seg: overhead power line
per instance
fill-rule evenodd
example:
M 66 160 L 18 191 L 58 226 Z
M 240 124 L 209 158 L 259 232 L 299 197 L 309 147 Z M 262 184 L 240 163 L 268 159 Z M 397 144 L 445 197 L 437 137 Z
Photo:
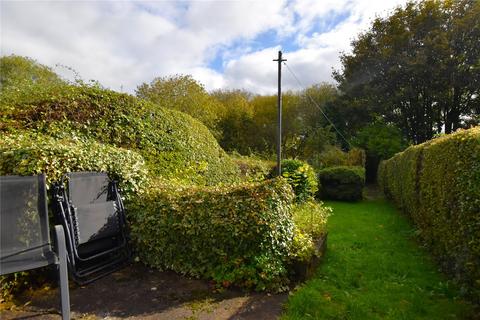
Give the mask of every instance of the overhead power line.
M 346 142 L 349 147 L 353 147 L 350 143 L 345 137 L 337 128 L 318 104 L 308 93 L 305 86 L 304 86 L 296 75 L 286 62 L 284 62 L 284 64 L 287 68 L 287 69 L 294 78 L 298 83 L 301 88 L 305 89 L 304 91 L 306 95 L 322 114 L 324 117 L 332 126 L 341 138 Z

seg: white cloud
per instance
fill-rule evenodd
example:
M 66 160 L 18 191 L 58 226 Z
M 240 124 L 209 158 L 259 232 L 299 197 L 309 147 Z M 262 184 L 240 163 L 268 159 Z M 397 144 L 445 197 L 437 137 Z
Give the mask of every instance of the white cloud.
M 281 44 L 251 45 L 258 35 L 273 30 L 281 41 L 289 38 L 298 49 L 285 52 L 288 63 L 305 85 L 331 80 L 332 67 L 339 68 L 338 51 L 348 50 L 349 42 L 360 31 L 366 28 L 376 12 L 384 13 L 403 0 L 357 0 L 339 1 L 329 0 L 259 1 L 205 1 L 182 2 L 151 1 L 147 2 L 133 1 L 128 2 L 112 1 L 0 1 L 0 51 L 1 55 L 17 54 L 31 57 L 46 65 L 53 66 L 59 64 L 72 67 L 85 79 L 94 79 L 111 89 L 133 92 L 136 86 L 155 77 L 181 73 L 191 74 L 209 89 L 225 87 L 242 88 L 261 93 L 274 93 L 276 85 L 276 66 L 272 59 L 276 57 Z M 208 67 L 210 61 L 220 55 L 223 59 L 223 72 Z M 295 80 L 285 72 L 284 83 L 286 89 L 299 88 Z M 55 70 L 68 78 L 74 76 L 67 69 L 59 67 Z M 338 15 L 349 16 L 334 26 L 329 24 Z
M 280 47 L 275 47 L 273 48 L 268 48 L 248 54 L 244 55 L 238 59 L 229 61 L 226 65 L 224 75 L 227 87 L 245 89 L 253 92 L 266 93 L 276 86 L 277 80 L 277 65 L 271 60 L 275 58 Z M 254 77 L 250 76 L 254 73 Z

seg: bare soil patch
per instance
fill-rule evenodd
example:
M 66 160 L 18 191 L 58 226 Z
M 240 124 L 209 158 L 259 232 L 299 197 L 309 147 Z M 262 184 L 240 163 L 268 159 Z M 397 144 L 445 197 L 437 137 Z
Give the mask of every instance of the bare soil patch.
M 288 293 L 279 294 L 247 293 L 237 289 L 226 289 L 219 292 L 207 281 L 186 278 L 172 272 L 162 272 L 150 269 L 140 264 L 134 264 L 124 269 L 83 287 L 72 285 L 70 289 L 71 310 L 73 319 L 110 319 L 166 319 L 170 320 L 179 319 L 277 319 L 282 311 L 282 305 L 287 301 Z M 43 288 L 26 293 L 16 299 L 16 306 L 10 310 L 0 311 L 1 320 L 18 319 L 61 319 L 58 288 Z

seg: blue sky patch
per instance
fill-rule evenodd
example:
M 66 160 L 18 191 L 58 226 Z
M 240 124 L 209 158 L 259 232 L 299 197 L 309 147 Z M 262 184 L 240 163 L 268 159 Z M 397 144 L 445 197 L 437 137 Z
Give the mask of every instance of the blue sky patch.
M 259 34 L 253 39 L 249 40 L 241 39 L 234 40 L 230 45 L 223 47 L 217 51 L 213 59 L 208 62 L 207 66 L 212 69 L 220 73 L 224 71 L 226 53 L 247 51 L 252 52 L 258 51 L 280 45 L 282 50 L 286 53 L 295 51 L 301 49 L 299 42 L 298 44 L 297 34 L 291 34 L 285 37 L 281 37 L 275 29 L 270 29 Z M 311 37 L 315 34 L 320 34 L 328 32 L 332 30 L 339 24 L 348 18 L 352 14 L 348 11 L 342 12 L 332 12 L 332 14 L 321 19 L 317 19 L 308 31 L 303 35 L 307 37 Z M 295 21 L 298 22 L 300 18 L 295 14 Z M 229 54 L 227 60 L 235 57 Z

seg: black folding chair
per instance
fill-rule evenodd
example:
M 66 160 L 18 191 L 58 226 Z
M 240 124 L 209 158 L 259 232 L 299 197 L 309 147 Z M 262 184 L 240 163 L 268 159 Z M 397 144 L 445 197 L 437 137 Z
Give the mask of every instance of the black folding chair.
M 58 265 L 60 284 L 62 319 L 70 319 L 70 312 L 66 247 L 63 226 L 55 225 L 55 243 L 51 243 L 48 218 L 45 175 L 37 176 L 0 176 L 0 183 L 0 275 L 30 270 L 53 264 Z
M 68 261 L 70 273 L 74 281 L 80 284 L 86 284 L 106 275 L 122 267 L 129 261 L 131 254 L 127 236 L 125 212 L 122 200 L 116 182 L 109 179 L 108 174 L 95 172 L 78 172 L 67 174 L 54 188 L 54 196 L 56 205 L 55 214 L 57 221 L 64 226 L 67 241 Z

